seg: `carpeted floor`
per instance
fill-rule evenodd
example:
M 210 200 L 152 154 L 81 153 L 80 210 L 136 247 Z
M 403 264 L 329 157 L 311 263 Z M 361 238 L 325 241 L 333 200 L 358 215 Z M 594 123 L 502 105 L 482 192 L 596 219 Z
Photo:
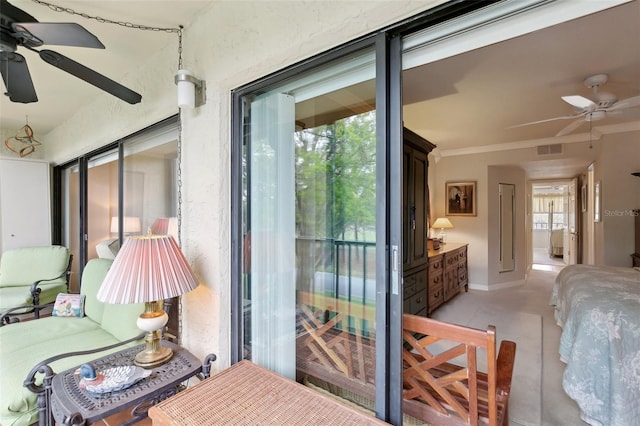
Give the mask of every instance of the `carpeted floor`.
M 559 360 L 558 347 L 561 331 L 553 319 L 553 308 L 548 304 L 554 279 L 560 268 L 556 266 L 532 270 L 525 285 L 513 288 L 488 292 L 471 290 L 458 296 L 437 310 L 433 316 L 438 319 L 484 329 L 489 324 L 495 325 L 498 339 L 514 340 L 517 344 L 516 359 L 510 401 L 510 425 L 579 426 L 586 425 L 580 420 L 578 406 L 563 392 L 561 383 L 564 364 Z

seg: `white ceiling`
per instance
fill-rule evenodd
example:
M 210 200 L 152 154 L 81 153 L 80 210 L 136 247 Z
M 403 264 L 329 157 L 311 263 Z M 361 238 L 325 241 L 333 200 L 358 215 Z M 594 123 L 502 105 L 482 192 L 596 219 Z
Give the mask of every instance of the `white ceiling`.
M 620 100 L 640 94 L 640 0 L 606 10 L 602 12 L 409 70 L 404 73 L 404 124 L 434 143 L 444 155 L 515 145 L 535 145 L 588 139 L 588 124 L 584 124 L 570 135 L 558 138 L 553 136 L 570 121 L 562 120 L 516 128 L 508 128 L 518 124 L 573 114 L 574 110 L 559 97 L 574 94 L 592 98 L 592 91 L 583 84 L 584 77 L 594 74 L 607 73 L 610 80 L 600 89 L 616 94 Z M 175 34 L 130 29 L 53 11 L 30 0 L 10 0 L 12 4 L 23 9 L 42 22 L 77 22 L 96 35 L 107 48 L 103 50 L 53 46 L 49 47 L 117 81 L 167 44 L 175 42 L 177 55 L 177 38 Z M 15 104 L 2 95 L 0 128 L 19 130 L 27 118 L 37 134 L 45 134 L 98 94 L 103 94 L 98 89 L 43 62 L 35 53 L 19 49 L 28 62 L 39 99 L 36 104 Z M 105 1 L 80 1 L 50 0 L 56 4 L 84 13 L 114 20 L 159 27 L 187 26 L 196 15 L 212 1 L 171 0 Z M 640 108 L 634 108 L 635 116 L 611 117 L 593 123 L 596 136 L 631 129 L 640 130 Z M 582 158 L 573 162 L 565 160 L 528 167 L 530 176 L 548 176 L 548 166 L 552 165 L 558 174 L 570 176 L 585 165 Z
M 143 65 L 146 59 L 156 54 L 159 50 L 172 43 L 176 50 L 176 70 L 178 54 L 178 34 L 159 31 L 146 31 L 113 24 L 101 23 L 95 20 L 53 10 L 31 0 L 8 0 L 11 4 L 30 14 L 40 22 L 76 22 L 98 37 L 106 49 L 97 49 L 57 46 L 42 46 L 60 53 L 118 82 L 131 70 Z M 36 53 L 19 47 L 18 52 L 26 58 L 39 101 L 27 104 L 12 103 L 7 96 L 0 96 L 0 128 L 17 130 L 25 124 L 26 116 L 37 135 L 44 135 L 74 114 L 76 110 L 96 96 L 103 96 L 104 92 L 81 80 L 44 62 Z M 177 28 L 181 25 L 187 28 L 198 12 L 212 3 L 212 0 L 91 0 L 45 0 L 49 3 L 92 16 L 160 28 Z M 135 87 L 128 85 L 131 90 L 138 91 Z
M 512 146 L 531 146 L 589 140 L 589 125 L 585 122 L 568 136 L 554 136 L 573 120 L 561 120 L 515 128 L 510 126 L 556 117 L 574 115 L 573 107 L 561 100 L 561 96 L 579 95 L 594 99 L 592 90 L 584 85 L 584 79 L 590 75 L 606 73 L 610 79 L 599 90 L 614 93 L 620 100 L 640 95 L 640 2 L 636 1 L 601 12 L 406 71 L 403 76 L 405 107 L 403 113 L 404 125 L 436 144 L 444 154 L 487 151 Z M 521 164 L 532 178 L 553 178 L 574 176 L 588 164 L 588 158 Z M 640 108 L 626 109 L 626 114 L 617 117 L 610 115 L 602 121 L 593 121 L 594 138 L 631 129 L 640 130 Z

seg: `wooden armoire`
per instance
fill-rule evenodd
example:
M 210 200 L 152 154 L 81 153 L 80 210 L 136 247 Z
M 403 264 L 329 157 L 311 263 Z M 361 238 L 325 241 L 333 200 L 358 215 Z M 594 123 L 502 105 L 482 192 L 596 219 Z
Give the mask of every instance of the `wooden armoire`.
M 403 215 L 403 284 L 404 312 L 418 315 L 427 316 L 428 252 L 427 245 L 429 226 L 428 154 L 436 146 L 405 127 L 403 133 L 403 195 L 402 199 Z

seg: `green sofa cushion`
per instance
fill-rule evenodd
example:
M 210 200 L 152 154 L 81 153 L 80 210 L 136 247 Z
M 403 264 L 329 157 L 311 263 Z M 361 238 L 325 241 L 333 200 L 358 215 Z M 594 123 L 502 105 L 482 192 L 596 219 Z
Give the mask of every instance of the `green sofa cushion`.
M 81 287 L 81 293 L 85 294 L 85 318 L 49 317 L 7 325 L 0 328 L 0 424 L 4 426 L 15 426 L 30 425 L 38 420 L 38 414 L 35 395 L 22 385 L 31 369 L 40 362 L 57 354 L 92 349 L 124 341 L 141 333 L 136 324 L 137 317 L 143 310 L 143 304 L 119 305 L 106 305 L 96 299 L 96 294 L 112 262 L 107 259 L 93 259 L 88 262 L 83 271 Z M 111 350 L 89 355 L 85 355 L 62 359 L 50 364 L 56 373 L 122 349 L 128 346 L 122 346 Z M 132 346 L 143 341 L 127 345 Z
M 16 307 L 24 305 L 32 305 L 33 301 L 29 286 L 17 287 L 12 286 L 2 288 L 0 292 L 0 312 Z M 39 304 L 43 305 L 49 303 L 54 302 L 59 293 L 63 293 L 67 291 L 67 287 L 65 282 L 57 282 L 54 284 L 41 284 L 39 287 L 43 290 L 40 294 Z M 23 310 L 14 311 L 14 313 L 23 313 L 30 309 L 26 308 Z
M 52 246 L 30 247 L 7 250 L 2 255 L 0 262 L 0 312 L 20 306 L 33 304 L 33 299 L 30 290 L 33 283 L 37 281 L 55 279 L 39 285 L 42 290 L 40 295 L 39 304 L 53 303 L 58 293 L 67 291 L 67 286 L 65 272 L 69 264 L 70 252 L 65 246 Z M 14 311 L 14 313 L 22 313 L 30 311 L 29 309 Z
M 68 249 L 62 246 L 45 246 L 41 247 L 31 247 L 8 250 L 3 253 L 0 262 L 0 287 L 17 286 L 30 286 L 33 282 L 44 279 L 53 279 L 63 274 L 67 269 L 70 255 Z M 65 282 L 64 276 L 58 282 Z
M 85 294 L 85 315 L 98 323 L 102 323 L 104 307 L 103 303 L 98 301 L 96 296 L 105 276 L 113 261 L 108 259 L 92 259 L 85 267 L 82 273 L 82 280 L 80 293 Z
M 102 328 L 120 340 L 125 340 L 143 332 L 137 326 L 136 322 L 140 314 L 144 312 L 144 303 L 126 304 L 122 305 L 110 304 L 104 304 L 104 313 L 102 323 Z
M 8 325 L 0 328 L 0 384 L 0 424 L 7 426 L 28 425 L 38 421 L 38 415 L 35 395 L 22 385 L 29 372 L 37 363 L 56 354 L 96 348 L 116 343 L 121 341 L 101 328 L 99 324 L 87 317 L 81 318 L 48 317 L 37 320 Z M 120 348 L 95 354 L 78 356 L 59 360 L 51 364 L 54 371 L 59 372 L 107 354 L 125 348 Z M 42 377 L 38 375 L 38 380 L 41 381 Z
M 81 289 L 81 293 L 86 295 L 85 304 L 85 315 L 97 322 L 101 323 L 102 328 L 120 340 L 125 340 L 142 332 L 136 325 L 137 318 L 144 310 L 144 303 L 123 305 L 109 304 L 98 301 L 96 296 L 104 278 L 113 261 L 108 259 L 94 259 L 86 265 L 83 271 L 83 277 Z

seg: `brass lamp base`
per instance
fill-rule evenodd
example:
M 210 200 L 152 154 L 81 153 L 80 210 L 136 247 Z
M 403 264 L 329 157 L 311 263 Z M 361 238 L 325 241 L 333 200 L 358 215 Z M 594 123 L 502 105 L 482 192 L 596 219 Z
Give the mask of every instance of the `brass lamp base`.
M 137 354 L 134 359 L 134 364 L 143 368 L 152 368 L 164 364 L 172 358 L 173 352 L 171 348 L 159 345 L 159 349 L 154 349 L 153 344 L 150 346 L 148 342 L 149 332 L 144 341 L 147 342 L 145 350 L 142 351 Z
M 168 320 L 168 315 L 161 309 L 159 301 L 145 302 L 145 310 L 140 316 L 137 321 L 138 328 L 146 332 L 145 339 L 146 348 L 137 354 L 134 359 L 134 364 L 143 368 L 152 368 L 164 364 L 172 358 L 174 352 L 169 348 L 161 345 L 161 330 L 166 324 Z

